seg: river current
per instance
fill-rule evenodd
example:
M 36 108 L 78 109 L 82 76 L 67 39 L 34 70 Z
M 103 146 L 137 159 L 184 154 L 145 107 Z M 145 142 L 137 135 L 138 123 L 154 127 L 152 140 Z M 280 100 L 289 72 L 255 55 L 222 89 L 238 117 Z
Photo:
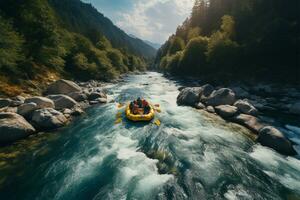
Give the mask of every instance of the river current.
M 167 79 L 158 73 L 150 72 L 142 75 L 130 75 L 122 82 L 107 87 L 108 94 L 118 102 L 123 103 L 138 97 L 143 97 L 154 103 L 160 104 L 162 112 L 157 114 L 156 118 L 162 122 L 160 126 L 150 123 L 131 123 L 122 115 L 122 123 L 115 124 L 119 112 L 123 113 L 124 108 L 118 108 L 117 103 L 112 103 L 89 108 L 85 116 L 76 120 L 66 127 L 54 133 L 41 134 L 17 143 L 11 146 L 0 148 L 0 199 L 20 199 L 24 200 L 41 199 L 81 200 L 92 199 L 111 199 L 115 200 L 124 199 L 227 199 L 300 199 L 300 162 L 297 158 L 283 156 L 272 150 L 256 144 L 247 136 L 249 132 L 245 128 L 232 124 L 189 107 L 177 107 L 176 100 L 180 84 L 172 80 Z

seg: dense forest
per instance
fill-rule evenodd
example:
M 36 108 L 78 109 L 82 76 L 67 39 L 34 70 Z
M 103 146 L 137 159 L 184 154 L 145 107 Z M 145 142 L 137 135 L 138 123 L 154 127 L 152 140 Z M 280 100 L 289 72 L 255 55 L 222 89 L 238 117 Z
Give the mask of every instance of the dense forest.
M 280 0 L 196 0 L 190 17 L 177 29 L 176 34 L 172 35 L 166 43 L 160 48 L 156 58 L 155 67 L 175 75 L 184 75 L 201 77 L 208 80 L 217 81 L 223 81 L 242 80 L 253 81 L 257 80 L 295 83 L 300 81 L 300 31 L 299 16 L 300 4 L 298 0 L 292 0 L 288 1 Z
M 93 7 L 78 0 L 16 0 L 12 1 L 0 1 L 0 93 L 6 95 L 14 95 L 28 89 L 39 88 L 48 81 L 60 77 L 83 80 L 93 79 L 110 80 L 127 71 L 141 70 L 145 70 L 148 62 L 151 58 L 155 56 L 155 49 L 138 39 L 130 37 L 124 32 L 118 28 L 108 19 L 101 14 Z

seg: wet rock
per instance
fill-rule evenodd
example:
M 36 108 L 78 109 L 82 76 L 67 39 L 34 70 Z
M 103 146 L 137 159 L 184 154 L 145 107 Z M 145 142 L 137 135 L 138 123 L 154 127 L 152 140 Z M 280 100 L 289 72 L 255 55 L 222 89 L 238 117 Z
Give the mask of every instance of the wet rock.
M 244 100 L 239 100 L 235 102 L 234 105 L 234 106 L 238 108 L 239 111 L 245 114 L 256 116 L 257 116 L 258 112 L 258 111 L 253 105 L 248 102 Z
M 208 111 L 210 113 L 215 113 L 215 111 L 214 107 L 210 106 L 208 106 L 207 108 L 206 106 L 206 111 Z
M 73 99 L 70 97 L 66 95 L 51 95 L 47 97 L 53 100 L 55 105 L 55 109 L 60 110 L 64 109 L 65 108 L 72 108 L 77 105 L 77 102 Z
M 34 111 L 32 118 L 32 122 L 35 127 L 40 130 L 44 130 L 46 131 L 56 129 L 65 125 L 68 121 L 67 119 L 62 113 L 51 108 L 43 108 L 45 109 L 41 109 Z
M 0 108 L 2 108 L 10 106 L 12 100 L 7 98 L 0 98 Z
M 240 98 L 244 98 L 250 96 L 250 94 L 244 89 L 240 87 L 234 87 L 231 89 L 235 92 L 236 96 L 236 97 Z
M 67 94 L 75 92 L 80 92 L 81 90 L 80 86 L 79 86 L 74 82 L 67 80 L 62 79 L 55 82 L 48 86 L 47 90 L 46 91 L 47 94 Z
M 200 94 L 204 96 L 207 97 L 214 91 L 214 87 L 213 86 L 209 84 L 206 84 L 201 87 L 202 89 L 202 94 Z
M 204 109 L 205 107 L 206 106 L 202 103 L 200 102 L 196 104 L 195 107 L 195 108 L 200 109 Z
M 219 105 L 221 106 L 216 106 L 215 108 L 217 115 L 218 113 L 221 117 L 225 118 L 229 118 L 233 116 L 238 112 L 238 108 L 234 106 L 226 105 Z
M 282 154 L 287 155 L 296 155 L 296 153 L 291 142 L 286 138 L 285 137 L 282 132 L 275 128 L 271 126 L 266 126 L 259 131 L 259 136 L 258 134 L 257 142 L 258 142 L 264 146 L 270 147 L 271 148 Z
M 184 88 L 180 93 L 177 98 L 177 104 L 180 105 L 193 106 L 197 103 L 199 102 L 201 91 L 202 93 L 202 88 L 200 87 L 196 87 L 190 88 L 190 87 L 188 88 Z
M 76 108 L 72 111 L 71 115 L 75 116 L 79 116 L 84 114 L 85 112 L 80 108 Z
M 0 113 L 0 143 L 6 143 L 13 142 L 20 139 L 25 138 L 31 134 L 32 134 L 36 131 L 35 130 L 22 116 L 15 113 Z
M 265 126 L 261 121 L 259 118 L 249 115 L 244 114 L 240 114 L 238 115 L 233 117 L 232 120 L 235 122 L 248 128 L 257 134 L 259 133 L 260 129 L 261 129 Z
M 230 89 L 226 88 L 222 88 L 215 91 L 207 98 L 206 103 L 206 104 L 211 106 L 226 105 L 233 105 L 236 99 L 235 98 L 235 93 Z
M 107 103 L 107 98 L 98 98 L 95 100 L 102 104 Z
M 70 93 L 67 95 L 76 101 L 79 102 L 84 101 L 88 99 L 86 94 L 85 94 L 81 92 L 72 92 L 74 93 Z
M 99 98 L 107 98 L 107 95 L 102 92 L 93 92 L 89 94 L 88 99 L 88 100 L 93 101 Z
M 31 114 L 34 110 L 38 109 L 38 107 L 36 103 L 32 102 L 30 103 L 26 103 L 19 106 L 17 110 L 17 113 L 25 117 Z
M 46 108 L 53 108 L 55 107 L 54 103 L 51 99 L 44 97 L 30 97 L 32 98 L 27 98 L 25 101 L 25 103 L 33 103 L 37 104 L 37 108 L 39 109 Z

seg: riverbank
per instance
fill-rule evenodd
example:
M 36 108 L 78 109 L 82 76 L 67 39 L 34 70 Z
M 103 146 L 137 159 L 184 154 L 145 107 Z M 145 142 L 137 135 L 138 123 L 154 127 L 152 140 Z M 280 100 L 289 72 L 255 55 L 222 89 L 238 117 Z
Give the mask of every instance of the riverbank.
M 47 89 L 43 92 L 44 96 L 32 96 L 28 95 L 24 96 L 18 96 L 11 98 L 0 98 L 0 145 L 6 145 L 40 132 L 49 132 L 65 126 L 75 118 L 84 114 L 84 110 L 90 106 L 94 105 L 107 103 L 109 100 L 103 88 L 107 83 L 95 81 L 81 82 L 76 83 L 69 80 L 60 79 L 48 85 Z
M 300 129 L 297 125 L 297 122 L 300 118 L 300 110 L 299 105 L 300 93 L 300 89 L 296 87 L 289 87 L 277 85 L 258 84 L 253 86 L 242 84 L 231 84 L 226 89 L 223 85 L 215 87 L 209 84 L 201 85 L 200 81 L 193 79 L 183 79 L 180 82 L 186 85 L 180 88 L 181 92 L 177 98 L 177 104 L 182 105 L 191 106 L 197 109 L 202 109 L 210 113 L 216 114 L 228 121 L 240 124 L 251 130 L 256 141 L 265 146 L 272 148 L 285 155 L 299 155 L 300 143 Z

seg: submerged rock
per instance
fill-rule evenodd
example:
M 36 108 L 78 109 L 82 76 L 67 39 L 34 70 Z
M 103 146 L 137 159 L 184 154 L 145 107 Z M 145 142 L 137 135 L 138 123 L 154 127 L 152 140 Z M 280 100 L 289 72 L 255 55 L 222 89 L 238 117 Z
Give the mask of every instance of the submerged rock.
M 251 104 L 248 102 L 244 100 L 239 100 L 235 102 L 234 105 L 234 106 L 238 108 L 239 111 L 245 114 L 256 116 L 258 114 L 258 110 Z
M 73 92 L 80 92 L 81 90 L 80 86 L 79 86 L 74 82 L 67 80 L 62 79 L 55 82 L 48 86 L 47 90 L 46 91 L 47 94 L 69 94 Z
M 38 109 L 47 108 L 53 108 L 55 107 L 54 103 L 51 99 L 44 97 L 30 97 L 32 98 L 27 98 L 25 101 L 25 103 L 34 103 L 36 104 Z
M 215 109 L 217 113 L 218 114 L 222 117 L 224 118 L 228 118 L 233 116 L 238 112 L 238 108 L 234 106 L 226 105 L 219 105 L 221 106 L 216 106 Z
M 291 142 L 286 138 L 285 137 L 282 132 L 275 128 L 271 126 L 266 126 L 259 131 L 259 136 L 258 134 L 257 142 L 258 142 L 264 146 L 270 147 L 271 148 L 277 151 L 282 154 L 287 155 L 296 155 L 296 151 L 295 151 Z
M 220 89 L 215 91 L 207 98 L 206 103 L 206 104 L 211 106 L 226 105 L 233 105 L 236 99 L 235 97 L 235 93 L 230 89 L 226 88 L 222 88 Z
M 15 113 L 0 113 L 0 143 L 6 143 L 13 142 L 20 139 L 24 138 L 35 132 L 35 130 L 32 126 L 32 125 L 27 122 L 22 116 Z
M 62 113 L 51 108 L 43 108 L 45 109 L 41 109 L 34 111 L 32 118 L 32 122 L 34 125 L 36 127 L 41 130 L 51 130 L 64 126 L 67 122 L 68 121 L 67 119 Z

